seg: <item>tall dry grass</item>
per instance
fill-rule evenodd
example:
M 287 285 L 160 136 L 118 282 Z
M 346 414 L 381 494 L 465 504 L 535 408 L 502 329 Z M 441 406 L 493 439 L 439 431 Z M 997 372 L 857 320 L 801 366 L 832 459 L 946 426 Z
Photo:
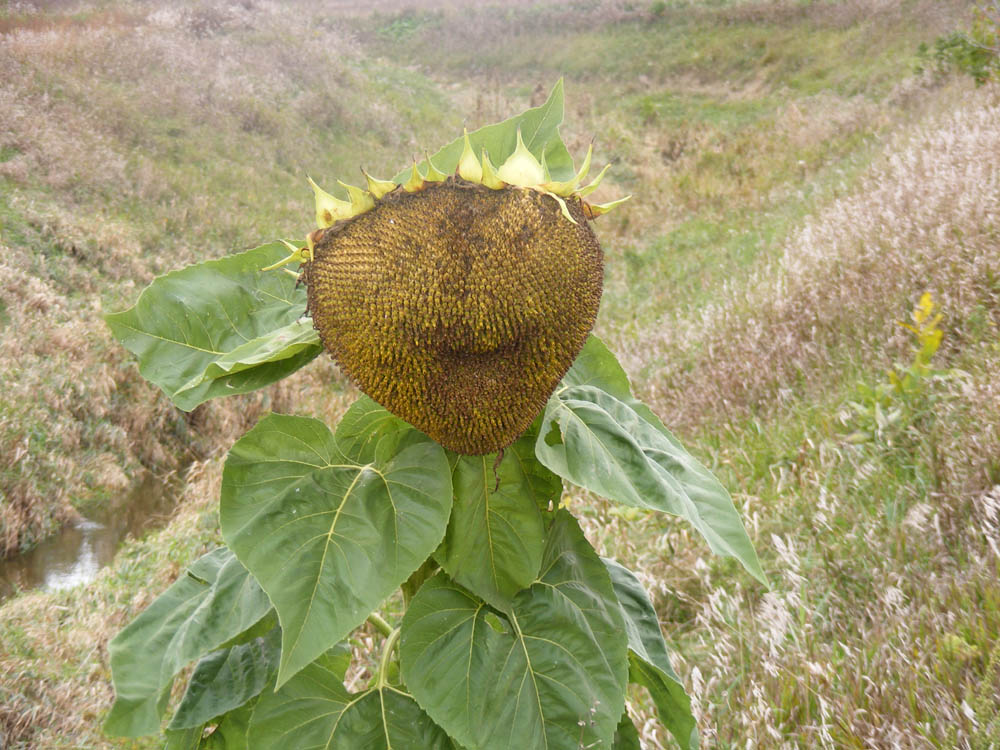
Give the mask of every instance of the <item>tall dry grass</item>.
M 1000 101 L 994 91 L 969 90 L 960 104 L 937 123 L 898 138 L 849 194 L 836 200 L 787 239 L 781 259 L 747 278 L 734 278 L 715 295 L 716 300 L 689 317 L 682 311 L 647 328 L 634 351 L 663 365 L 644 382 L 645 394 L 657 403 L 673 424 L 690 425 L 748 413 L 778 403 L 789 387 L 805 393 L 821 391 L 830 380 L 830 362 L 846 362 L 863 369 L 883 369 L 909 345 L 906 332 L 897 325 L 923 291 L 932 291 L 947 315 L 946 353 L 956 354 L 966 340 L 982 338 L 982 326 L 1000 326 L 1000 294 L 995 281 L 1000 273 L 996 218 L 1000 209 Z M 630 365 L 638 371 L 641 362 L 634 357 Z
M 647 518 L 630 527 L 600 502 L 590 532 L 613 553 L 639 563 L 668 631 L 684 652 L 676 659 L 694 698 L 708 747 L 998 748 L 1000 742 L 1000 527 L 997 523 L 1000 439 L 1000 180 L 1000 99 L 995 91 L 968 88 L 954 108 L 893 141 L 855 188 L 806 221 L 787 241 L 782 259 L 748 279 L 734 279 L 701 314 L 665 318 L 633 347 L 628 366 L 637 370 L 654 353 L 665 364 L 637 385 L 669 423 L 698 436 L 715 433 L 713 459 L 741 490 L 736 497 L 775 585 L 767 592 L 702 558 L 700 543 L 677 525 Z M 845 388 L 866 373 L 878 379 L 893 360 L 910 361 L 910 335 L 898 325 L 923 291 L 932 291 L 943 309 L 944 341 L 937 366 L 959 368 L 950 381 L 937 382 L 931 412 L 907 429 L 905 440 L 895 447 L 855 446 L 845 440 Z M 665 747 L 662 732 L 650 724 L 645 736 L 650 747 Z

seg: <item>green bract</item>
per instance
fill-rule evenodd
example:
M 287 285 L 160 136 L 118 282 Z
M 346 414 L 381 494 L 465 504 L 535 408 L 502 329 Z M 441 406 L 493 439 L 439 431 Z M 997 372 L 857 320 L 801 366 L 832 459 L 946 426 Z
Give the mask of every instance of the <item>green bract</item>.
M 424 433 L 421 409 L 397 416 L 367 396 L 357 400 L 334 429 L 312 418 L 272 414 L 264 418 L 229 451 L 223 476 L 220 521 L 226 546 L 203 557 L 112 641 L 110 653 L 117 700 L 104 726 L 109 733 L 133 736 L 166 731 L 169 748 L 263 749 L 320 748 L 575 750 L 581 747 L 638 748 L 638 735 L 624 708 L 629 681 L 646 686 L 664 725 L 684 749 L 698 744 L 689 698 L 672 668 L 654 609 L 635 576 L 613 560 L 601 560 L 561 501 L 564 480 L 623 504 L 683 516 L 717 554 L 735 557 L 752 576 L 765 581 L 755 553 L 726 489 L 678 443 L 651 410 L 633 397 L 627 377 L 611 353 L 589 330 L 586 313 L 569 358 L 498 437 L 490 437 L 495 413 L 464 443 L 462 415 L 476 413 L 478 387 L 460 390 L 466 400 L 448 418 L 456 428 L 443 446 Z M 323 349 L 306 311 L 306 293 L 280 267 L 289 244 L 274 243 L 237 255 L 195 265 L 154 280 L 129 311 L 107 316 L 113 334 L 138 357 L 141 372 L 185 410 L 208 399 L 263 387 L 303 367 Z M 382 212 L 391 219 L 396 195 L 450 191 L 443 204 L 462 211 L 461 190 L 488 219 L 495 192 L 517 190 L 513 205 L 529 205 L 565 230 L 602 212 L 581 199 L 595 186 L 580 187 L 592 161 L 590 151 L 578 171 L 559 137 L 563 101 L 561 81 L 543 106 L 464 136 L 388 182 L 366 175 L 367 189 L 345 186 L 340 198 L 315 186 L 318 222 L 330 228 Z M 368 620 L 381 636 L 366 674 L 352 661 L 352 635 Z M 536 381 L 539 364 L 531 355 L 506 372 L 505 389 Z M 309 283 L 323 240 L 314 233 L 290 258 L 305 264 Z M 196 663 L 180 703 L 170 706 L 172 681 L 189 665 Z M 408 394 L 415 386 L 397 376 L 386 387 Z M 412 264 L 423 258 L 419 243 L 402 254 Z M 403 612 L 388 623 L 377 610 Z

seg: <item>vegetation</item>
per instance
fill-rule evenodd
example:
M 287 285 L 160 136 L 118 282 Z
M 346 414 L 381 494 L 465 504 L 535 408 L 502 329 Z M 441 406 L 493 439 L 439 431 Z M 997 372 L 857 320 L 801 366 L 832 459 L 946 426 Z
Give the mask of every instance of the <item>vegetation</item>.
M 12 747 L 114 746 L 98 732 L 111 698 L 105 642 L 192 561 L 220 541 L 213 509 L 222 464 L 211 448 L 245 431 L 269 408 L 337 421 L 357 393 L 321 359 L 264 394 L 212 402 L 185 418 L 147 387 L 111 343 L 95 308 L 120 309 L 155 273 L 297 230 L 311 210 L 304 170 L 321 182 L 358 167 L 349 144 L 361 143 L 369 172 L 386 174 L 401 146 L 419 153 L 467 121 L 470 129 L 524 108 L 538 87 L 565 73 L 573 109 L 563 136 L 574 153 L 592 140 L 615 161 L 608 192 L 644 196 L 595 225 L 607 255 L 606 290 L 597 331 L 617 351 L 639 394 L 732 489 L 775 590 L 766 593 L 735 569 L 708 557 L 684 527 L 574 491 L 568 500 L 594 546 L 637 570 L 655 605 L 707 746 L 992 747 L 998 734 L 1000 523 L 1000 394 L 993 374 L 1000 365 L 996 166 L 1000 116 L 993 84 L 976 88 L 969 77 L 913 75 L 916 48 L 973 23 L 967 2 L 762 2 L 551 5 L 467 10 L 425 2 L 406 12 L 388 1 L 344 16 L 314 5 L 150 8 L 106 3 L 38 13 L 10 3 L 0 14 L 0 243 L 0 386 L 0 521 L 8 547 L 29 544 L 80 503 L 116 491 L 142 468 L 182 467 L 189 481 L 176 517 L 163 531 L 127 546 L 116 563 L 86 589 L 21 595 L 0 608 L 0 725 Z M 927 380 L 915 416 L 892 441 L 856 442 L 858 383 L 878 385 L 895 362 L 912 363 L 912 335 L 898 325 L 929 290 L 943 315 L 933 366 L 954 376 Z M 649 748 L 669 745 L 641 690 L 630 697 L 630 712 Z
M 935 40 L 932 51 L 925 43 L 920 46 L 919 51 L 922 60 L 930 62 L 940 74 L 955 68 L 972 76 L 978 86 L 997 79 L 1000 74 L 1000 2 L 993 0 L 992 4 L 977 5 L 972 26 L 968 31 L 954 31 Z M 918 66 L 918 71 L 922 71 L 923 66 Z
M 389 182 L 367 177 L 368 190 L 340 183 L 351 199 L 340 200 L 315 185 L 317 225 L 303 247 L 277 242 L 159 276 L 129 310 L 105 317 L 117 339 L 137 357 L 141 372 L 180 406 L 262 388 L 310 363 L 326 347 L 361 389 L 385 397 L 387 408 L 364 396 L 353 404 L 334 429 L 316 419 L 271 414 L 238 440 L 225 458 L 219 524 L 226 543 L 200 559 L 108 644 L 116 697 L 104 729 L 114 735 L 158 734 L 176 675 L 197 660 L 167 731 L 168 748 L 233 750 L 286 746 L 473 748 L 614 746 L 639 750 L 639 738 L 624 705 L 628 682 L 648 688 L 662 723 L 684 748 L 698 747 L 690 701 L 673 670 L 653 606 L 632 571 L 596 553 L 561 502 L 563 479 L 629 507 L 663 511 L 684 517 L 717 554 L 734 557 L 763 584 L 765 576 L 728 492 L 631 393 L 627 376 L 600 340 L 590 336 L 600 297 L 601 251 L 587 222 L 614 207 L 585 201 L 608 170 L 583 187 L 592 152 L 577 171 L 559 135 L 564 107 L 561 80 L 543 105 L 463 136 Z M 364 686 L 345 687 L 352 664 L 351 635 L 367 620 L 381 633 L 376 670 Z M 531 410 L 515 430 L 506 419 L 527 409 Z M 342 328 L 329 325 L 336 314 L 348 319 Z M 510 376 L 510 367 L 542 374 Z M 301 273 L 280 268 L 298 260 Z M 387 409 L 406 415 L 424 434 Z

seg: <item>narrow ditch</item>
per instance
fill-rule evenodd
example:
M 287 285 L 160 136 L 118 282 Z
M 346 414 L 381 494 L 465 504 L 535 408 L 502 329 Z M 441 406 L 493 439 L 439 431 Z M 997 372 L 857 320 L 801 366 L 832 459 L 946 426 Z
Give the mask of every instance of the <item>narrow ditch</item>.
M 169 521 L 184 483 L 178 474 L 173 473 L 166 478 L 149 474 L 135 487 L 78 519 L 25 553 L 0 561 L 0 603 L 18 593 L 34 589 L 57 590 L 92 581 L 100 569 L 109 564 L 124 540 L 163 526 Z

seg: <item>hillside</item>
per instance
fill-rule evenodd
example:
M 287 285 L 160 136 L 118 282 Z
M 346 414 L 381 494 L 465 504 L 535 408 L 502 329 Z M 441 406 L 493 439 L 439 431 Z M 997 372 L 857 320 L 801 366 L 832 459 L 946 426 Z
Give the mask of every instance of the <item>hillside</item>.
M 99 723 L 111 700 L 106 641 L 195 557 L 218 541 L 216 510 L 221 459 L 231 442 L 270 409 L 335 419 L 358 395 L 331 363 L 319 361 L 272 389 L 180 412 L 142 379 L 99 317 L 127 306 L 155 275 L 197 259 L 216 257 L 278 237 L 299 238 L 313 225 L 307 173 L 322 184 L 357 179 L 359 165 L 381 177 L 470 128 L 520 112 L 564 76 L 568 109 L 564 138 L 575 155 L 595 140 L 600 161 L 614 163 L 600 198 L 635 197 L 595 225 L 606 254 L 606 290 L 596 331 L 621 355 L 637 390 L 732 490 L 775 589 L 767 592 L 672 520 L 619 509 L 582 493 L 571 501 L 597 548 L 641 570 L 698 712 L 705 747 L 996 747 L 1000 737 L 1000 391 L 993 375 L 1000 366 L 1000 96 L 957 76 L 914 74 L 917 46 L 968 22 L 969 3 L 937 0 L 509 3 L 502 6 L 382 0 L 361 9 L 306 0 L 281 4 L 250 0 L 234 4 L 110 2 L 7 3 L 0 17 L 0 555 L 28 548 L 80 512 L 111 502 L 148 473 L 183 475 L 176 513 L 163 529 L 128 545 L 93 584 L 65 591 L 25 593 L 0 605 L 0 745 L 7 747 L 155 747 L 100 737 Z M 926 291 L 942 314 L 940 346 L 906 391 L 893 391 L 886 369 L 914 371 L 915 335 L 901 326 Z M 669 746 L 643 695 L 634 695 L 633 715 L 649 748 Z

